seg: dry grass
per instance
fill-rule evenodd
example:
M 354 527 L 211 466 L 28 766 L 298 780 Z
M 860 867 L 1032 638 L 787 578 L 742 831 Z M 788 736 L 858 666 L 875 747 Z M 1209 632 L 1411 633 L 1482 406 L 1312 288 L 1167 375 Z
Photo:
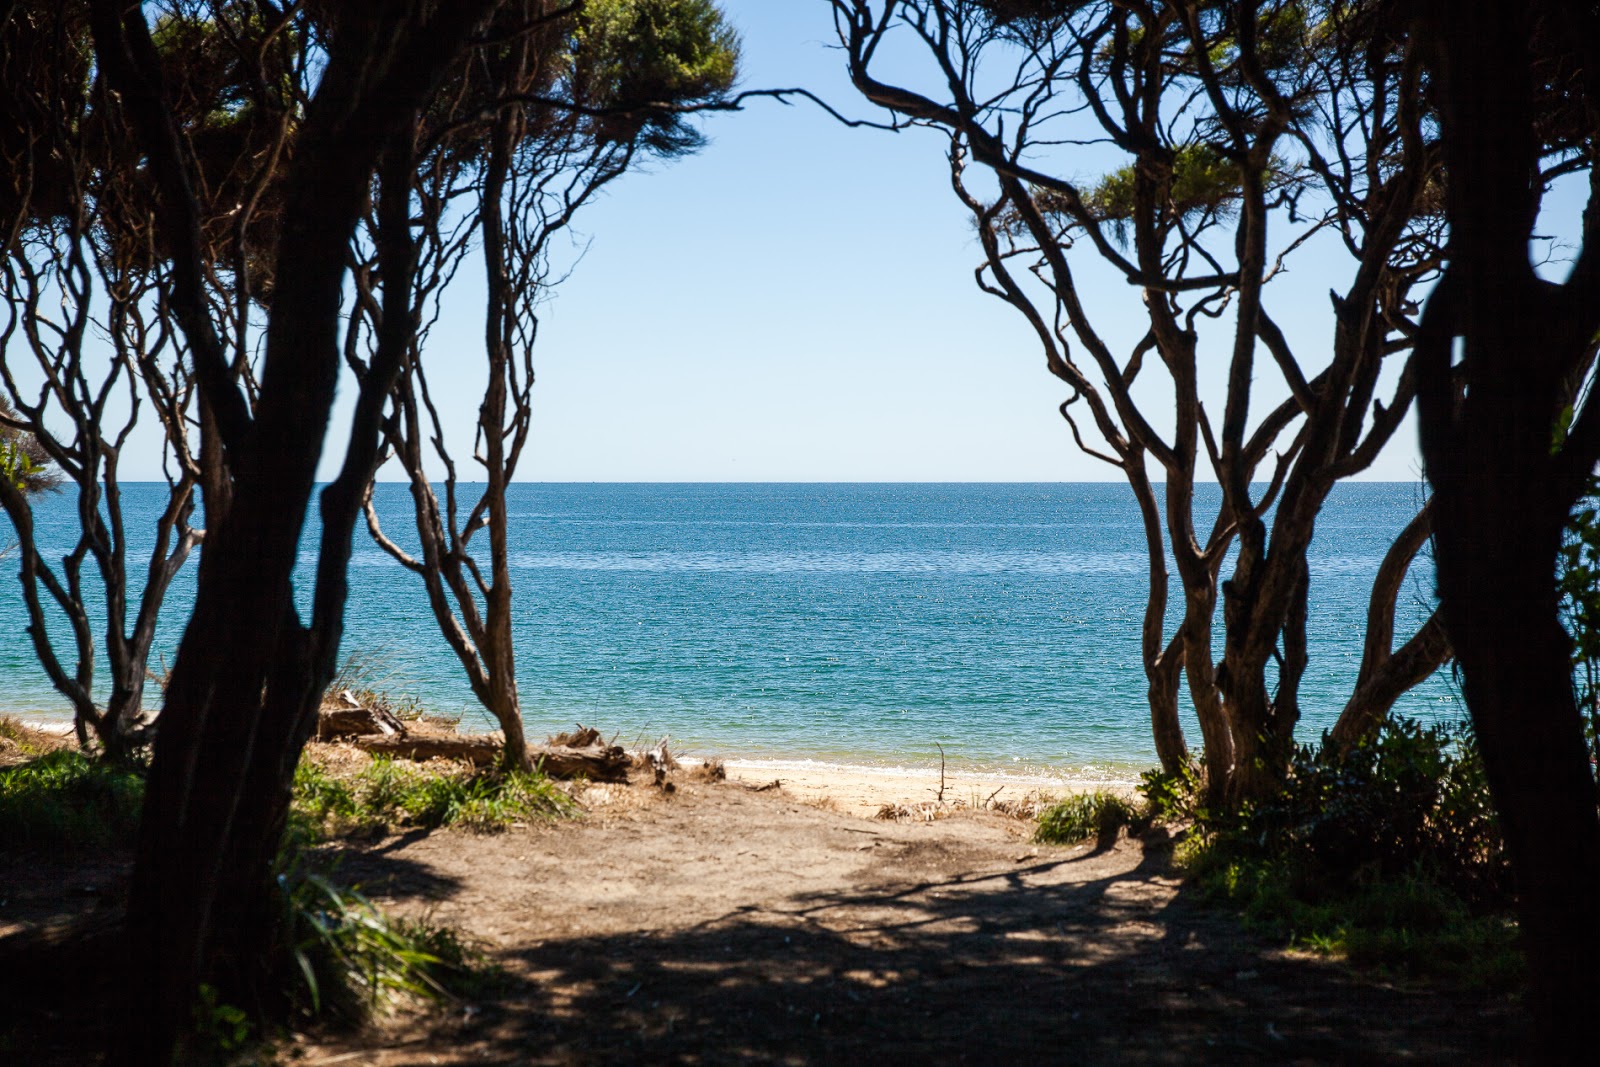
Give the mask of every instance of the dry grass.
M 1060 800 L 1056 794 L 1041 790 L 1034 790 L 1015 800 L 1000 799 L 998 790 L 985 798 L 973 793 L 970 797 L 909 803 L 883 804 L 873 818 L 900 823 L 917 822 L 931 822 L 957 815 L 978 812 L 992 813 L 1021 821 L 1032 821 Z
M 54 751 L 75 747 L 75 740 L 71 734 L 36 729 L 11 716 L 0 717 L 0 766 L 14 766 Z

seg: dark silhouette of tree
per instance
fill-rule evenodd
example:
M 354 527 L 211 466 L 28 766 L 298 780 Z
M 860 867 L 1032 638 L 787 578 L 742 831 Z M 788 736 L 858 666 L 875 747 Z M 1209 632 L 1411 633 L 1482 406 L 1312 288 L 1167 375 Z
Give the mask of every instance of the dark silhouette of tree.
M 1368 33 L 1359 4 L 1276 2 L 1067 3 L 1050 1 L 834 0 L 836 20 L 854 84 L 867 98 L 913 123 L 949 133 L 955 190 L 972 212 L 985 253 L 978 283 L 1025 315 L 1045 352 L 1048 368 L 1072 390 L 1061 409 L 1080 447 L 1124 472 L 1139 504 L 1147 539 L 1150 585 L 1142 643 L 1157 751 L 1169 770 L 1188 758 L 1177 715 L 1179 680 L 1186 680 L 1203 736 L 1208 785 L 1214 799 L 1241 802 L 1273 788 L 1287 765 L 1299 716 L 1298 685 L 1306 665 L 1307 555 L 1318 513 L 1336 481 L 1367 468 L 1397 428 L 1412 399 L 1414 375 L 1404 368 L 1386 401 L 1377 388 L 1385 367 L 1408 362 L 1415 332 L 1415 292 L 1437 273 L 1437 221 L 1429 200 L 1440 161 L 1421 118 L 1419 67 L 1395 41 Z M 1269 287 L 1298 253 L 1318 241 L 1342 243 L 1355 268 L 1346 290 L 1333 296 L 1335 331 L 1326 364 L 1312 374 L 1272 315 Z M 1143 336 L 1120 356 L 1111 349 L 1109 315 L 1085 300 L 1078 273 L 1087 255 L 1143 293 Z M 1126 162 L 1091 184 L 1064 176 L 1077 165 L 1072 152 L 1089 144 L 1114 148 Z M 1448 648 L 1433 642 L 1371 665 L 1393 693 L 1409 664 L 1437 666 Z M 1228 354 L 1220 421 L 1202 399 L 1202 368 L 1213 345 Z M 1221 485 L 1222 507 L 1209 527 L 1194 513 L 1195 484 L 1208 471 Z M 901 73 L 910 55 L 922 55 L 930 70 L 892 84 L 879 80 L 877 58 L 893 49 Z M 1166 635 L 1170 550 L 1183 595 L 1182 621 Z M 1258 380 L 1270 367 L 1287 397 L 1262 405 Z M 1223 655 L 1213 662 L 1213 627 L 1221 599 Z M 994 188 L 985 191 L 968 174 L 974 162 Z M 1077 423 L 1086 408 L 1095 442 Z M 1230 550 L 1236 550 L 1230 577 L 1220 580 Z
M 1516 877 L 1521 934 L 1528 953 L 1532 1063 L 1578 1062 L 1592 1056 L 1600 996 L 1594 961 L 1600 957 L 1600 830 L 1595 782 L 1574 697 L 1569 640 L 1561 626 L 1556 570 L 1564 529 L 1600 458 L 1600 411 L 1591 384 L 1600 324 L 1600 176 L 1593 163 L 1600 134 L 1600 12 L 1593 3 L 1495 2 L 1468 5 L 1422 4 L 1403 9 L 1427 61 L 1447 164 L 1448 267 L 1427 305 L 1419 345 L 1419 427 L 1426 472 L 1435 492 L 1434 536 L 1438 595 Z M 1541 278 L 1530 253 L 1545 194 L 1562 175 L 1588 184 L 1580 244 L 1562 281 Z
M 378 458 L 381 411 L 410 342 L 409 296 L 414 254 L 407 218 L 420 114 L 498 5 L 494 1 L 249 4 L 247 19 L 227 3 L 184 5 L 167 17 L 257 27 L 265 47 L 233 49 L 249 73 L 241 88 L 263 116 L 293 127 L 292 149 L 251 157 L 249 188 L 272 189 L 277 204 L 259 384 L 245 381 L 227 346 L 227 333 L 244 328 L 253 286 L 234 272 L 235 315 L 219 315 L 207 277 L 215 262 L 206 233 L 208 182 L 199 147 L 178 121 L 180 73 L 164 62 L 143 6 L 91 0 L 95 66 L 124 107 L 153 184 L 165 297 L 181 327 L 227 472 L 225 509 L 207 498 L 208 526 L 193 609 L 169 682 L 148 782 L 127 917 L 131 971 L 114 1058 L 127 1063 L 164 1063 L 188 1054 L 196 991 L 206 981 L 226 1001 L 269 1016 L 282 986 L 279 914 L 272 873 L 287 810 L 293 772 L 335 665 L 342 627 L 353 527 Z M 340 368 L 340 315 L 350 244 L 376 178 L 386 244 L 378 251 L 384 274 L 398 282 L 385 296 L 383 333 L 360 392 L 339 476 L 320 493 L 321 525 L 309 619 L 300 619 L 291 581 Z M 281 67 L 268 58 L 276 46 L 288 50 L 290 62 Z

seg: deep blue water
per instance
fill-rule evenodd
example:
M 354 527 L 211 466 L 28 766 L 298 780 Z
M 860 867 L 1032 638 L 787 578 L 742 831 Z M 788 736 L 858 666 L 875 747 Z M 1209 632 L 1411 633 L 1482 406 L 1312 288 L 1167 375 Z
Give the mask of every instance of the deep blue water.
M 936 760 L 935 741 L 959 764 L 1077 773 L 1153 762 L 1138 645 L 1145 572 L 1142 537 L 1130 493 L 1120 484 L 518 484 L 511 501 L 519 685 L 534 736 L 581 720 L 628 739 L 669 734 L 689 753 L 812 758 L 898 764 Z M 1340 485 L 1319 520 L 1312 558 L 1311 664 L 1302 689 L 1305 738 L 1330 725 L 1354 683 L 1370 581 L 1390 540 L 1418 506 L 1415 484 Z M 346 647 L 384 659 L 393 692 L 413 694 L 440 711 L 479 716 L 455 660 L 436 631 L 419 583 L 357 531 Z M 65 712 L 30 650 L 12 556 L 0 582 L 0 709 Z M 1459 714 L 1450 684 L 1438 675 L 1403 700 L 1401 711 L 1427 717 Z M 1420 559 L 1401 601 L 1401 639 L 1427 614 L 1431 575 Z M 384 484 L 376 499 L 390 535 L 406 542 L 411 498 L 402 484 Z M 171 655 L 192 591 L 193 563 L 174 589 L 159 645 Z M 73 520 L 69 499 L 59 496 L 40 504 L 40 529 L 61 551 Z M 126 487 L 130 533 L 146 531 L 162 486 Z M 1215 508 L 1214 488 L 1201 501 Z

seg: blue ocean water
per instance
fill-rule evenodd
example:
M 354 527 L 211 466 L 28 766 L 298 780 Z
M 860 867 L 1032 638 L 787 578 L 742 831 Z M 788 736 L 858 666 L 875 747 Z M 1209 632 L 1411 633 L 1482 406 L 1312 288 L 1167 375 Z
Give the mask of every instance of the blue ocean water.
M 669 734 L 689 753 L 925 766 L 941 744 L 955 767 L 1115 776 L 1154 761 L 1138 646 L 1146 574 L 1142 536 L 1130 492 L 1121 484 L 526 484 L 513 486 L 511 504 L 519 686 L 530 731 L 536 737 L 581 721 L 630 740 Z M 1312 554 L 1310 668 L 1302 686 L 1304 738 L 1330 725 L 1354 685 L 1370 581 L 1393 536 L 1419 506 L 1415 484 L 1339 485 L 1320 518 Z M 485 721 L 427 609 L 420 583 L 357 531 L 346 647 L 384 661 L 389 689 L 473 722 Z M 0 709 L 66 714 L 32 655 L 12 559 L 0 584 Z M 1428 718 L 1461 715 L 1449 680 L 1441 674 L 1407 696 L 1399 710 Z M 1403 640 L 1428 613 L 1432 573 L 1419 559 L 1402 598 L 1398 630 Z M 407 544 L 411 501 L 404 485 L 382 484 L 375 498 L 387 532 Z M 130 534 L 139 548 L 164 487 L 137 484 L 124 489 Z M 68 497 L 39 504 L 40 533 L 58 556 L 76 524 Z M 173 589 L 158 645 L 170 658 L 193 591 L 193 563 Z M 1215 487 L 1201 492 L 1201 513 L 1217 507 Z M 313 561 L 308 536 L 302 574 Z

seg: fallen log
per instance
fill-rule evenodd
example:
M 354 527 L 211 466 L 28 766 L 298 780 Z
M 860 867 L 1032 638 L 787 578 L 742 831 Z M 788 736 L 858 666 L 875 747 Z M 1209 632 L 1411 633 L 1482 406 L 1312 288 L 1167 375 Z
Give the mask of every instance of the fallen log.
M 469 762 L 477 766 L 491 765 L 500 759 L 502 745 L 497 739 L 482 736 L 460 735 L 431 736 L 418 734 L 403 736 L 361 736 L 348 739 L 358 748 L 372 755 L 420 762 L 438 758 Z
M 548 776 L 561 779 L 584 778 L 595 781 L 614 782 L 627 782 L 631 760 L 621 747 L 598 744 L 583 748 L 575 748 L 562 745 L 530 746 L 529 755 L 535 766 Z
M 321 741 L 367 736 L 405 737 L 408 732 L 404 724 L 385 707 L 365 707 L 346 690 L 340 694 L 337 704 L 325 705 L 319 713 L 316 737 Z
M 418 761 L 439 758 L 469 762 L 477 766 L 486 766 L 498 762 L 503 744 L 496 738 L 470 735 L 428 736 L 413 734 L 405 737 L 358 737 L 351 740 L 357 747 L 371 755 Z M 627 782 L 630 759 L 621 747 L 597 743 L 580 748 L 563 745 L 530 746 L 529 754 L 533 764 L 549 777 L 561 779 L 583 778 L 594 781 Z

